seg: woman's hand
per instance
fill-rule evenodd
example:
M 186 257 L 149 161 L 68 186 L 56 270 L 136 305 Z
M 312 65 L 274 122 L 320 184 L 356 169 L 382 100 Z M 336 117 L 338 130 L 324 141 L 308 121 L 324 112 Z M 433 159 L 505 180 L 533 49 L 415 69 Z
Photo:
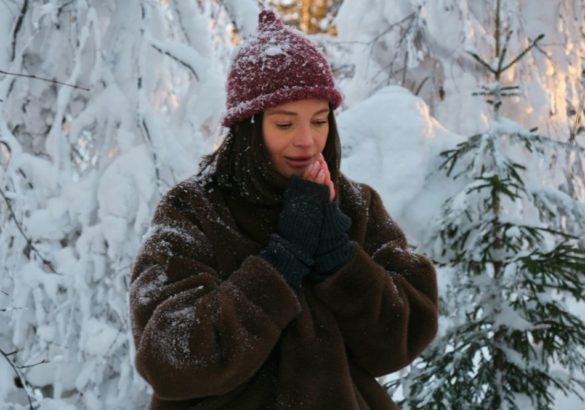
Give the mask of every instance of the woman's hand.
M 302 177 L 304 179 L 319 184 L 326 185 L 329 189 L 329 201 L 332 202 L 335 197 L 335 190 L 327 164 L 322 154 L 319 154 L 318 159 L 306 169 Z

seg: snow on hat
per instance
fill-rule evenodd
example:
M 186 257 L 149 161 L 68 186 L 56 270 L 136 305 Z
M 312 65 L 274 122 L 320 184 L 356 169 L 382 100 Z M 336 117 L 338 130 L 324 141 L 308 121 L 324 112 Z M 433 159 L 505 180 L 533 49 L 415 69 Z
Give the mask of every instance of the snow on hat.
M 326 58 L 307 37 L 297 30 L 285 27 L 282 21 L 270 10 L 263 10 L 259 15 L 258 32 L 239 48 L 232 62 L 226 85 L 227 97 L 227 110 L 224 115 L 222 124 L 227 127 L 274 106 L 288 102 L 304 99 L 314 98 L 328 100 L 334 109 L 341 105 L 342 97 L 335 87 L 332 73 Z

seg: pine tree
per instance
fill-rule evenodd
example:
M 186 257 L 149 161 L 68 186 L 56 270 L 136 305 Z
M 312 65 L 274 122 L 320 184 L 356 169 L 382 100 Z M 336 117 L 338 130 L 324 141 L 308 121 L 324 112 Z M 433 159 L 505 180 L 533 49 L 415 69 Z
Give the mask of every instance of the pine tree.
M 585 205 L 577 200 L 582 193 L 572 192 L 572 196 L 561 190 L 568 185 L 559 182 L 559 176 L 551 167 L 551 160 L 561 155 L 584 155 L 585 149 L 575 144 L 559 142 L 525 129 L 500 115 L 503 98 L 518 95 L 519 86 L 502 84 L 502 74 L 538 45 L 541 35 L 513 59 L 507 56 L 510 32 L 500 33 L 499 0 L 496 4 L 495 57 L 493 64 L 473 52 L 472 56 L 494 79 L 478 92 L 493 108 L 493 119 L 488 130 L 472 136 L 452 149 L 441 154 L 444 159 L 440 169 L 454 182 L 462 184 L 462 189 L 444 204 L 438 226 L 428 244 L 441 271 L 452 275 L 448 291 L 442 297 L 443 326 L 437 339 L 419 360 L 415 361 L 406 378 L 388 383 L 390 392 L 401 386 L 405 397 L 401 404 L 414 409 L 553 409 L 555 389 L 576 394 L 582 398 L 585 387 L 585 322 L 571 311 L 567 304 L 585 301 L 585 250 L 579 240 L 585 230 Z M 564 169 L 565 180 L 580 174 Z

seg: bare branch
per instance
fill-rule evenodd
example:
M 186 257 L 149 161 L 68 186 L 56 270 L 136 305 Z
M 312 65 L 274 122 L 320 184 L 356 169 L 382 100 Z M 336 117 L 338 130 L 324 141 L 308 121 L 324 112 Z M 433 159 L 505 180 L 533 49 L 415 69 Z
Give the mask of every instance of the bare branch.
M 14 221 L 18 229 L 21 234 L 25 239 L 27 244 L 27 248 L 33 251 L 39 258 L 49 269 L 53 273 L 58 275 L 62 275 L 55 270 L 51 262 L 44 258 L 40 253 L 36 247 L 32 244 L 32 240 L 26 235 L 22 226 L 18 220 L 12 208 L 9 197 L 7 197 L 2 189 L 0 189 L 0 195 L 4 199 L 12 220 Z
M 11 308 L 6 308 L 0 309 L 0 312 L 8 312 L 16 310 L 24 310 L 28 308 L 20 307 L 13 307 Z
M 16 46 L 17 38 L 22 26 L 23 20 L 24 22 L 24 17 L 28 9 L 28 0 L 24 0 L 21 10 L 16 22 L 13 33 L 12 38 L 12 43 L 11 56 L 10 61 L 14 61 L 16 54 Z
M 4 146 L 6 151 L 2 152 L 2 150 L 0 150 L 0 153 L 7 154 L 7 159 L 6 163 L 9 163 L 12 154 L 12 150 L 10 146 L 6 141 L 0 140 L 0 145 Z M 0 102 L 2 101 L 4 100 L 0 100 Z
M 26 365 L 18 366 L 19 369 L 24 369 L 34 367 L 43 364 L 48 363 L 48 360 L 46 359 L 44 359 L 40 361 L 39 362 L 28 365 Z
M 152 152 L 153 160 L 155 167 L 155 172 L 157 183 L 157 188 L 161 194 L 164 192 L 161 186 L 161 175 L 160 170 L 158 164 L 158 159 L 156 154 L 156 150 L 153 148 Z M 153 143 L 149 128 L 147 124 L 146 119 L 143 118 L 141 122 L 142 127 L 144 131 L 146 140 L 153 146 Z
M 426 76 L 421 82 L 417 88 L 415 92 L 415 95 L 419 95 L 420 92 L 422 88 L 426 82 L 428 79 L 429 81 L 429 76 Z
M 15 73 L 7 72 L 3 70 L 0 70 L 0 74 L 3 74 L 12 76 L 30 78 L 48 82 L 60 85 L 66 86 L 85 91 L 90 91 L 90 89 L 76 85 L 62 82 L 55 80 L 45 78 L 36 76 L 35 75 Z
M 19 369 L 10 358 L 8 353 L 6 353 L 0 348 L 0 353 L 5 359 L 13 370 L 17 378 L 21 384 L 24 388 L 26 393 L 29 405 L 29 410 L 34 410 L 31 395 L 30 388 L 25 378 L 21 373 Z
M 178 62 L 180 64 L 187 68 L 194 76 L 197 81 L 199 81 L 199 77 L 197 74 L 196 70 L 189 64 L 175 55 L 168 51 L 163 50 L 155 45 L 151 44 L 152 47 L 156 50 L 162 54 L 167 56 Z

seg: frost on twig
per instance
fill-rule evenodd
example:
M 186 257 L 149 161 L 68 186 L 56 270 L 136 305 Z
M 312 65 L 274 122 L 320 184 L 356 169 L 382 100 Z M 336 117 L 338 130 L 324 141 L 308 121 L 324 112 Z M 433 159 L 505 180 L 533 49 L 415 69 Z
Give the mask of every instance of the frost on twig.
M 14 355 L 17 352 L 6 353 L 0 347 L 0 354 L 7 362 L 12 369 L 15 375 L 15 382 L 18 387 L 24 388 L 27 398 L 30 410 L 34 410 L 33 401 L 34 396 L 32 392 L 31 388 L 26 379 L 20 371 L 21 367 L 17 366 L 13 361 L 10 356 Z

